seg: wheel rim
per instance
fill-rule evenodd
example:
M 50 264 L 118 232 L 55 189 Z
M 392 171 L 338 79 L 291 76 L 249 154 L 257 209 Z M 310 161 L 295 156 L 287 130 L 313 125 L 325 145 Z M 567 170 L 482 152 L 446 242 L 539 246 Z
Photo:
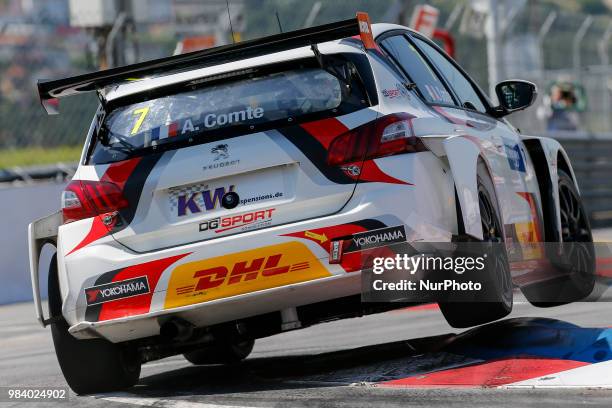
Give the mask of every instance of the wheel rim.
M 497 243 L 503 242 L 503 238 L 499 222 L 493 205 L 485 189 L 482 186 L 479 190 L 479 203 L 484 242 Z M 513 288 L 507 257 L 505 251 L 496 250 L 494 260 L 494 270 L 498 279 L 498 283 L 501 287 L 503 296 L 503 302 L 507 305 L 511 305 L 512 292 Z
M 590 288 L 593 271 L 592 270 L 593 255 L 588 246 L 592 241 L 586 214 L 572 186 L 566 180 L 562 180 L 559 184 L 559 193 L 561 228 L 561 240 L 565 243 L 570 243 L 570 245 L 564 247 L 565 257 L 571 268 L 570 278 L 576 286 L 586 290 Z
M 591 239 L 587 222 L 586 217 L 577 197 L 572 188 L 566 183 L 560 183 L 559 188 L 562 242 L 590 242 Z
M 479 191 L 479 202 L 481 217 L 481 221 L 483 233 L 483 241 L 488 242 L 501 242 L 501 236 L 493 207 L 488 197 L 484 191 Z

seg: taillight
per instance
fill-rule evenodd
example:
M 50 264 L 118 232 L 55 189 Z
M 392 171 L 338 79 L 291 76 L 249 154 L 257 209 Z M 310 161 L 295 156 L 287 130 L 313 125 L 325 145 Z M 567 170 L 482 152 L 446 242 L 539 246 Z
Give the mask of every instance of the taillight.
M 128 202 L 123 195 L 121 189 L 115 184 L 110 182 L 102 181 L 75 180 L 68 184 L 62 194 L 61 205 L 64 223 L 67 223 L 119 210 L 128 206 Z
M 415 136 L 412 126 L 412 116 L 405 113 L 398 113 L 384 116 L 345 133 L 333 140 L 328 151 L 328 165 L 339 165 L 353 162 L 404 153 L 418 152 L 427 150 L 421 140 Z

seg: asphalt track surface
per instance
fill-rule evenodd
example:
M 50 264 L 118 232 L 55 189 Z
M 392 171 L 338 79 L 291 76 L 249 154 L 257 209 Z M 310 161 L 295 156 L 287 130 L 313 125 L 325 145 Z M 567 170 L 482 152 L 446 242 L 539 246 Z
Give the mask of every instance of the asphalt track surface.
M 331 322 L 258 340 L 251 356 L 241 364 L 234 366 L 193 366 L 180 355 L 143 365 L 139 384 L 126 392 L 79 397 L 71 392 L 69 400 L 60 402 L 0 402 L 0 406 L 110 407 L 143 406 L 189 408 L 240 407 L 363 407 L 454 406 L 486 407 L 567 406 L 612 406 L 612 296 L 601 302 L 584 302 L 546 309 L 532 307 L 519 296 L 509 317 L 499 322 L 468 331 L 450 328 L 436 307 L 427 306 L 403 309 L 376 315 Z M 0 386 L 65 387 L 65 383 L 56 359 L 49 330 L 41 328 L 34 319 L 34 309 L 31 302 L 0 306 Z M 612 231 L 597 234 L 600 239 L 612 237 Z

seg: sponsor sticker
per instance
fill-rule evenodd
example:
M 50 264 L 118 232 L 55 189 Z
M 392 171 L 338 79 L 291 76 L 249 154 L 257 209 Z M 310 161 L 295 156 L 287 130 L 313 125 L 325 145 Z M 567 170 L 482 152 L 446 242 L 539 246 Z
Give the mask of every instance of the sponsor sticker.
M 265 193 L 256 195 L 246 198 L 241 198 L 240 203 L 241 204 L 243 205 L 257 202 L 262 201 L 279 198 L 283 197 L 283 192 L 278 191 L 276 192 Z
M 344 253 L 355 252 L 402 242 L 406 242 L 406 235 L 404 225 L 394 226 L 368 231 L 352 235 L 347 246 L 344 249 Z
M 220 217 L 200 223 L 199 228 L 199 232 L 211 231 L 215 231 L 215 233 L 219 233 L 235 229 L 239 229 L 240 231 L 244 231 L 264 227 L 270 225 L 272 222 L 272 216 L 275 208 L 266 209 L 240 214 L 224 217 Z
M 167 309 L 256 291 L 319 278 L 330 276 L 329 272 L 304 244 L 297 242 L 289 242 L 226 255 L 180 265 L 172 272 L 167 291 L 164 307 Z
M 382 92 L 383 96 L 387 98 L 392 99 L 402 96 L 410 99 L 410 95 L 406 86 L 398 82 L 395 84 L 395 88 L 385 89 L 382 90 Z
M 147 294 L 151 291 L 150 290 L 147 275 L 139 277 L 111 283 L 89 287 L 84 290 L 88 306 L 140 295 Z
M 526 222 L 519 222 L 512 224 L 506 224 L 505 229 L 508 236 L 508 240 L 512 245 L 508 250 L 508 254 L 511 260 L 511 261 L 518 260 L 524 261 L 531 260 L 542 259 L 544 255 L 543 254 L 536 223 L 532 221 Z
M 329 263 L 331 264 L 335 264 L 340 263 L 342 259 L 343 247 L 343 241 L 332 241 L 331 243 L 329 255 Z
M 201 214 L 221 208 L 222 200 L 223 196 L 230 192 L 237 192 L 237 185 L 228 183 L 212 185 L 205 183 L 200 183 L 183 187 L 178 187 L 169 189 L 169 205 L 171 213 L 178 218 L 196 214 Z M 282 191 L 274 190 L 267 192 L 262 192 L 248 183 L 243 183 L 240 188 L 240 205 L 245 205 L 274 200 L 283 199 L 286 194 Z M 223 163 L 220 164 L 223 168 Z
M 383 89 L 382 92 L 383 96 L 384 96 L 391 99 L 399 97 L 401 95 L 400 90 L 396 88 L 397 89 Z
M 171 193 L 170 204 L 172 210 L 175 211 L 178 217 L 182 217 L 186 215 L 199 213 L 213 210 L 221 206 L 221 199 L 226 193 L 235 191 L 235 185 L 223 186 L 210 189 L 208 185 L 204 185 L 201 190 L 195 186 L 175 195 Z
M 513 146 L 505 145 L 506 154 L 509 165 L 511 169 L 517 171 L 522 172 L 526 172 L 525 164 L 520 148 L 518 144 Z

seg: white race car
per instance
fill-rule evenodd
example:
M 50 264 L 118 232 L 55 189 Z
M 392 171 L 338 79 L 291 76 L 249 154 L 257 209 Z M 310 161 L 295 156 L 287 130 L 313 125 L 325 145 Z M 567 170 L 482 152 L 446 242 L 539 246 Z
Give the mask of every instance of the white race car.
M 61 211 L 29 225 L 31 273 L 38 318 L 43 325 L 50 325 L 59 362 L 69 386 L 79 394 L 127 388 L 138 381 L 141 363 L 179 353 L 195 364 L 235 362 L 248 356 L 255 339 L 333 319 L 383 311 L 403 305 L 395 303 L 361 303 L 361 278 L 365 253 L 398 242 L 450 242 L 456 240 L 503 242 L 591 242 L 591 234 L 567 154 L 555 140 L 521 135 L 503 116 L 529 106 L 537 98 L 534 84 L 516 79 L 496 85 L 500 106 L 494 106 L 468 75 L 433 42 L 401 25 L 371 24 L 365 12 L 353 19 L 235 44 L 38 84 L 41 101 L 50 114 L 58 109 L 58 98 L 96 90 L 101 104 L 91 125 L 77 172 L 62 194 Z M 541 291 L 563 284 L 565 299 L 579 299 L 592 289 L 592 277 L 510 271 L 507 262 L 490 277 L 498 283 L 485 306 L 477 301 L 440 304 L 446 320 L 456 328 L 476 325 L 506 316 L 512 308 L 513 285 L 520 287 L 535 304 Z M 41 247 L 51 241 L 58 249 L 49 271 L 49 316 L 42 312 L 38 265 Z

